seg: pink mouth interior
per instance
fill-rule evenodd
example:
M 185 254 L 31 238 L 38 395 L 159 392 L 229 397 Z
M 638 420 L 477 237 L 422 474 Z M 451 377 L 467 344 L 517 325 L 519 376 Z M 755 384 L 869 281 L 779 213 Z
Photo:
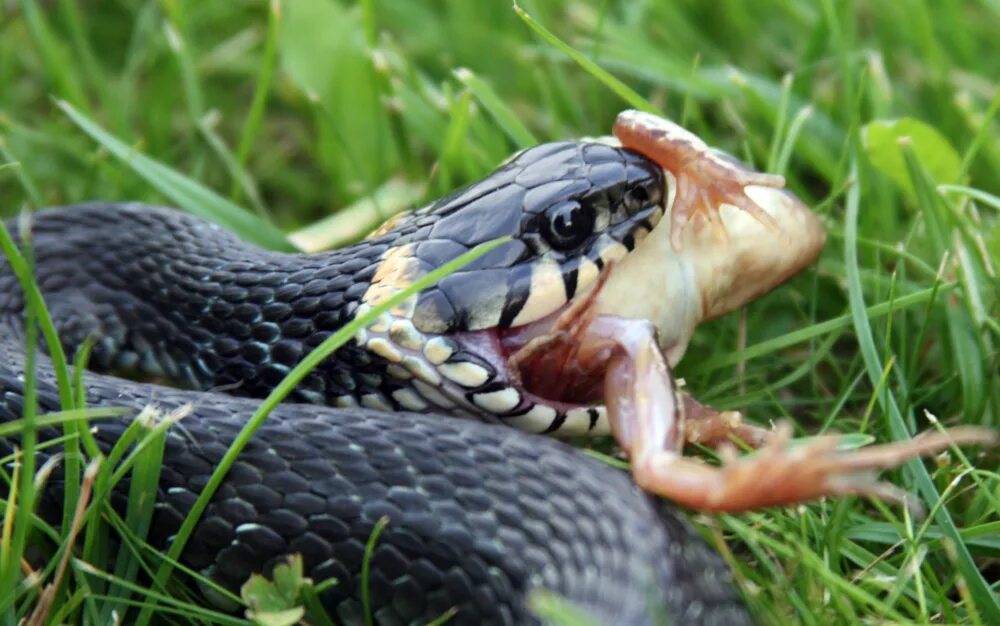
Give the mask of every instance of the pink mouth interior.
M 637 458 L 680 447 L 683 414 L 666 359 L 658 344 L 655 326 L 649 321 L 596 313 L 597 295 L 604 283 L 603 279 L 589 294 L 532 323 L 517 328 L 483 331 L 462 335 L 463 343 L 491 361 L 530 402 L 545 404 L 562 411 L 603 401 L 611 429 L 621 447 Z
M 634 350 L 628 346 L 637 344 L 636 337 L 650 334 L 647 322 L 614 317 L 612 322 L 595 313 L 597 297 L 610 272 L 605 272 L 595 287 L 586 295 L 569 302 L 550 314 L 531 323 L 513 328 L 494 329 L 462 334 L 459 339 L 462 344 L 488 360 L 499 371 L 505 373 L 509 383 L 519 389 L 529 400 L 545 404 L 562 411 L 601 403 L 606 395 L 610 364 L 631 358 Z
M 614 348 L 605 342 L 596 345 L 586 336 L 567 328 L 564 316 L 573 314 L 566 305 L 552 314 L 531 324 L 511 329 L 504 329 L 499 332 L 499 343 L 507 359 L 511 373 L 517 376 L 523 389 L 548 401 L 572 406 L 591 405 L 601 401 L 606 370 Z
M 534 322 L 513 328 L 492 329 L 462 333 L 456 336 L 457 341 L 467 350 L 486 360 L 499 372 L 497 381 L 504 381 L 518 389 L 527 400 L 536 404 L 543 404 L 564 412 L 577 407 L 593 405 L 602 402 L 604 378 L 611 352 L 588 350 L 586 341 L 559 327 L 561 318 L 573 304 L 567 304 L 549 315 Z

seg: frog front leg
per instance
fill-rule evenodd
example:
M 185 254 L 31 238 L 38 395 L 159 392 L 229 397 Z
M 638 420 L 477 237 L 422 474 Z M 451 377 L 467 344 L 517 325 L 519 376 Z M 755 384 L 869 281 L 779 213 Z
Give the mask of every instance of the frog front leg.
M 744 211 L 773 232 L 781 232 L 781 226 L 766 209 L 744 192 L 749 185 L 782 189 L 786 183 L 782 176 L 755 171 L 723 153 L 713 150 L 700 138 L 677 124 L 653 115 L 634 110 L 628 110 L 619 114 L 614 127 L 614 133 L 624 146 L 646 156 L 674 175 L 677 182 L 671 220 L 671 241 L 675 251 L 680 252 L 682 248 L 681 234 L 685 226 L 697 215 L 703 215 L 722 237 L 726 237 L 726 229 L 720 225 L 719 207 L 727 203 Z

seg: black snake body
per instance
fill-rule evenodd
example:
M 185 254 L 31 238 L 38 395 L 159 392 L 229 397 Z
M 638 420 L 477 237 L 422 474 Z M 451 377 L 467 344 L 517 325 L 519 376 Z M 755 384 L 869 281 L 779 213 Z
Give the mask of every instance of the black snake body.
M 339 580 L 322 598 L 334 619 L 346 624 L 363 623 L 360 574 L 364 547 L 379 517 L 390 520 L 375 549 L 370 578 L 373 615 L 378 624 L 424 624 L 455 606 L 454 624 L 533 624 L 526 597 L 533 589 L 551 590 L 606 624 L 690 623 L 741 624 L 750 620 L 730 585 L 725 565 L 672 511 L 634 486 L 628 476 L 555 441 L 476 421 L 444 418 L 436 413 L 478 406 L 485 421 L 502 421 L 539 413 L 526 398 L 503 414 L 485 415 L 479 393 L 509 394 L 505 375 L 465 343 L 447 343 L 449 376 L 429 376 L 452 405 L 421 413 L 380 411 L 405 407 L 413 398 L 399 394 L 428 365 L 370 350 L 370 338 L 345 347 L 312 373 L 290 403 L 278 407 L 239 458 L 184 550 L 183 562 L 232 589 L 291 553 L 301 553 L 311 578 Z M 86 377 L 88 403 L 140 410 L 152 402 L 166 411 L 190 402 L 194 412 L 169 432 L 150 544 L 166 546 L 213 469 L 258 402 L 248 397 L 266 394 L 305 353 L 381 296 L 370 288 L 380 281 L 397 290 L 421 271 L 502 234 L 515 238 L 423 296 L 387 322 L 406 343 L 416 337 L 439 348 L 448 336 L 511 323 L 524 311 L 538 306 L 531 293 L 556 266 L 562 273 L 562 301 L 571 298 L 586 268 L 628 251 L 659 216 L 659 176 L 645 159 L 607 146 L 565 142 L 531 149 L 485 180 L 404 219 L 385 233 L 345 250 L 319 255 L 284 255 L 251 248 L 212 225 L 171 210 L 135 205 L 85 205 L 41 212 L 30 229 L 39 284 L 68 350 L 90 337 L 96 340 L 90 365 L 100 370 L 133 370 L 169 378 L 188 391 L 90 373 Z M 1 268 L 0 421 L 19 419 L 23 407 L 23 295 L 9 268 Z M 40 411 L 59 409 L 50 363 L 42 356 L 38 367 Z M 95 436 L 104 450 L 113 446 L 130 420 L 99 421 Z M 41 506 L 45 518 L 58 519 L 62 495 L 55 477 Z M 592 231 L 568 244 L 555 229 L 581 217 Z M 552 410 L 542 425 L 554 430 L 573 416 Z M 479 367 L 491 378 L 473 385 L 461 377 Z M 10 455 L 17 440 L 0 438 L 0 455 Z M 58 429 L 45 429 L 42 440 L 62 435 Z M 226 394 L 203 390 L 220 385 L 231 387 Z M 123 506 L 124 486 L 113 497 Z

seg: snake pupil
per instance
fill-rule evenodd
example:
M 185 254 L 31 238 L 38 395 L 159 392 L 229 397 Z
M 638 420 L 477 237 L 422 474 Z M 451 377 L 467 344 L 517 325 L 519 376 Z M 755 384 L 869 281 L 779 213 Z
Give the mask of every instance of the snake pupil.
M 547 214 L 548 220 L 545 235 L 552 247 L 561 250 L 573 248 L 583 243 L 592 232 L 595 222 L 595 216 L 593 211 L 574 200 L 565 202 L 557 205 L 548 210 Z

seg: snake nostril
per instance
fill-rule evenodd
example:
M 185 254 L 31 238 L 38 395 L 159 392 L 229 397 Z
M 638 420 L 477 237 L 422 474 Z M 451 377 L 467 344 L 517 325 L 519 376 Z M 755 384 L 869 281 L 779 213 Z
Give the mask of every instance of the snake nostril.
M 626 209 L 629 214 L 633 214 L 659 202 L 661 195 L 659 182 L 650 181 L 635 185 L 627 189 L 623 196 L 623 202 Z
M 635 210 L 646 205 L 650 198 L 650 195 L 648 191 L 645 187 L 635 187 L 626 194 L 626 203 L 629 209 Z

